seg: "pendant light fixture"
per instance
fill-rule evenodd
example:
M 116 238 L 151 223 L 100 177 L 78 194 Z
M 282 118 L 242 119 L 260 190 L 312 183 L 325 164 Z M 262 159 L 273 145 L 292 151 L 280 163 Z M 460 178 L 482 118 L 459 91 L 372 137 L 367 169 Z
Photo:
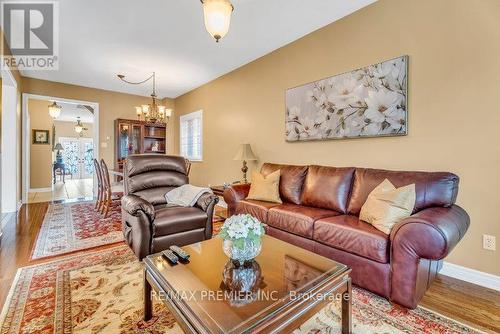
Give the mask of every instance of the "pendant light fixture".
M 139 82 L 133 82 L 126 80 L 124 75 L 118 73 L 117 77 L 124 82 L 129 84 L 138 85 L 146 82 L 152 79 L 153 87 L 153 91 L 151 95 L 152 99 L 152 103 L 150 104 L 135 107 L 137 117 L 140 121 L 142 116 L 148 122 L 154 123 L 167 124 L 172 114 L 172 109 L 167 109 L 165 106 L 158 104 L 158 99 L 156 93 L 156 82 L 155 71 L 151 76 L 144 80 Z
M 60 116 L 62 107 L 58 105 L 57 104 L 55 100 L 51 105 L 48 106 L 48 111 L 50 116 L 54 119 L 58 118 Z
M 229 30 L 232 11 L 233 13 L 234 8 L 229 0 L 200 0 L 203 5 L 205 26 L 208 32 L 218 43 L 220 39 L 225 37 Z
M 84 130 L 88 130 L 88 128 L 85 128 L 82 122 L 81 121 L 80 117 L 77 117 L 77 122 L 75 126 L 74 127 L 74 131 L 80 135 L 81 138 L 83 136 L 83 132 Z

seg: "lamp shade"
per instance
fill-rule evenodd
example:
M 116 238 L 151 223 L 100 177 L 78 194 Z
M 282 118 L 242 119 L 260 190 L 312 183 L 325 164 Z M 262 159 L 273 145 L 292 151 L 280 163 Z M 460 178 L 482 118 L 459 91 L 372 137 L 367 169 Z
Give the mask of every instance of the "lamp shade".
M 205 25 L 207 30 L 211 36 L 215 38 L 217 42 L 227 34 L 229 30 L 231 18 L 233 7 L 229 0 L 202 0 L 203 5 Z
M 57 104 L 55 101 L 50 105 L 48 107 L 49 115 L 54 119 L 58 118 L 60 116 L 62 107 L 58 105 Z
M 238 151 L 233 160 L 246 161 L 258 160 L 257 159 L 257 158 L 254 154 L 251 148 L 251 145 L 247 143 L 248 144 L 241 144 L 239 147 Z
M 54 148 L 54 150 L 59 150 L 57 151 L 61 150 L 65 150 L 64 149 L 61 143 L 57 143 Z

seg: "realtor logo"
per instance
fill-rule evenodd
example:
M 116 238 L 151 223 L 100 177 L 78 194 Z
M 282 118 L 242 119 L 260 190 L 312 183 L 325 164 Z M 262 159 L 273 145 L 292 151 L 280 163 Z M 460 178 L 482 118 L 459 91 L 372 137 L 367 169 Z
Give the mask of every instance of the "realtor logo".
M 2 11 L 2 26 L 5 34 L 5 38 L 12 55 L 6 55 L 3 51 L 2 66 L 16 67 L 20 70 L 58 70 L 58 3 L 50 1 L 39 2 L 11 1 L 3 1 L 1 5 Z

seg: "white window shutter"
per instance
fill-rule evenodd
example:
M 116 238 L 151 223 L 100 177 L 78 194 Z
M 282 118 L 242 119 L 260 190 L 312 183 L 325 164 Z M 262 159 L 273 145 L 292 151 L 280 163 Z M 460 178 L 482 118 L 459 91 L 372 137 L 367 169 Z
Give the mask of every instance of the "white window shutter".
M 202 110 L 198 111 L 187 114 L 180 117 L 180 151 L 181 155 L 190 160 L 195 161 L 202 161 L 202 127 L 203 123 L 202 118 Z

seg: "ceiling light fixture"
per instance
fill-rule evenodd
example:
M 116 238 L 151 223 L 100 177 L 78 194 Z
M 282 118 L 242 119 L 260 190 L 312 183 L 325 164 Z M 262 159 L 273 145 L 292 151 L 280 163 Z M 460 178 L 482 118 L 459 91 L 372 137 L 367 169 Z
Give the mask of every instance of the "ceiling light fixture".
M 85 128 L 82 122 L 81 121 L 80 117 L 77 117 L 77 123 L 74 127 L 74 131 L 80 135 L 81 136 L 83 136 L 83 132 L 84 130 L 88 130 L 88 128 Z
M 154 123 L 162 123 L 167 124 L 169 119 L 172 114 L 172 109 L 167 109 L 165 106 L 158 104 L 157 99 L 156 90 L 156 86 L 155 71 L 151 76 L 144 80 L 139 82 L 132 82 L 125 80 L 125 76 L 121 74 L 117 75 L 120 80 L 129 84 L 138 85 L 146 82 L 152 79 L 153 81 L 153 91 L 151 95 L 152 99 L 152 103 L 147 105 L 137 106 L 135 107 L 137 116 L 140 121 L 142 115 L 146 121 Z
M 54 101 L 51 105 L 48 106 L 48 111 L 50 116 L 54 119 L 58 118 L 60 116 L 62 107 L 60 106 Z
M 234 10 L 234 7 L 229 0 L 200 0 L 203 5 L 205 26 L 208 32 L 218 43 L 220 39 L 225 37 L 229 30 L 231 19 L 231 15 Z

